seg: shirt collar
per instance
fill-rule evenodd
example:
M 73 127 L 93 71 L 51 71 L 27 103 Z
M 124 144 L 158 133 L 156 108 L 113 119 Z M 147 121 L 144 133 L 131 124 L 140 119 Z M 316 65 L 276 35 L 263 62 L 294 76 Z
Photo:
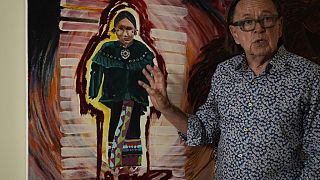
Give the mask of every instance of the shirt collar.
M 277 52 L 271 60 L 269 64 L 273 67 L 269 70 L 272 72 L 274 72 L 283 71 L 289 67 L 287 56 L 288 56 L 288 52 L 283 45 L 278 49 L 278 51 Z
M 285 70 L 288 64 L 286 56 L 288 52 L 283 45 L 277 50 L 277 52 L 272 58 L 270 62 L 267 66 L 265 71 L 268 73 L 271 73 Z M 235 70 L 238 71 L 250 71 L 250 69 L 247 64 L 246 58 L 244 53 L 243 53 L 239 55 L 239 63 L 235 66 Z
M 245 53 L 243 53 L 239 55 L 239 61 L 235 68 L 236 71 L 248 71 L 250 70 L 247 64 L 246 60 Z

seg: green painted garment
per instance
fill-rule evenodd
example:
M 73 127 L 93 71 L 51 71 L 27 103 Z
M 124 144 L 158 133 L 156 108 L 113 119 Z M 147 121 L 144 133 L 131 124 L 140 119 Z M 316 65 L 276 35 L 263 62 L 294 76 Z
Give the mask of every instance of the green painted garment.
M 130 56 L 125 59 L 121 56 L 121 50 L 124 49 L 118 41 L 106 42 L 97 53 L 93 58 L 91 66 L 91 73 L 89 91 L 89 97 L 93 98 L 97 97 L 101 84 L 102 86 L 102 95 L 99 101 L 107 105 L 110 102 L 117 102 L 125 100 L 132 100 L 139 103 L 145 107 L 149 105 L 147 92 L 138 84 L 138 80 L 141 80 L 147 83 L 147 80 L 142 73 L 142 69 L 146 67 L 147 64 L 153 65 L 154 54 L 142 43 L 140 41 L 134 40 L 132 44 L 127 48 L 130 52 Z M 104 80 L 102 83 L 102 78 L 104 75 Z

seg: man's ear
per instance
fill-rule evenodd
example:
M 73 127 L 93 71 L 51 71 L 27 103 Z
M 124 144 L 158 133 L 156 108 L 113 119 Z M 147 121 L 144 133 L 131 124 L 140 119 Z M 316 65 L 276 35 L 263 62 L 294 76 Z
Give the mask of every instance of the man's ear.
M 237 32 L 237 31 L 236 27 L 232 26 L 229 26 L 229 30 L 236 44 L 240 44 L 239 39 Z

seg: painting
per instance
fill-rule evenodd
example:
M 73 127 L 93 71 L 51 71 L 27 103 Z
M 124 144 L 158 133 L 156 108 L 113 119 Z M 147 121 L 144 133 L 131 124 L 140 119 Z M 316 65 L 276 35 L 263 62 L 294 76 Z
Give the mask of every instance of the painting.
M 215 153 L 213 146 L 195 147 L 187 147 L 179 136 L 176 128 L 153 107 L 146 92 L 137 84 L 138 80 L 146 81 L 141 72 L 146 65 L 157 65 L 164 74 L 167 81 L 168 96 L 171 102 L 188 113 L 193 113 L 205 100 L 209 90 L 211 77 L 218 63 L 228 56 L 224 49 L 225 35 L 228 29 L 225 18 L 231 0 L 187 0 L 181 1 L 173 0 L 50 0 L 28 0 L 28 157 L 28 176 L 29 180 L 49 179 L 197 179 L 214 177 Z M 303 12 L 307 12 L 319 17 L 319 4 L 315 1 L 306 2 L 301 0 L 288 1 L 282 0 L 285 29 L 288 35 L 283 37 L 284 43 L 290 50 L 319 63 L 319 44 L 320 32 L 316 21 L 308 16 L 304 16 L 295 22 L 292 17 L 300 17 L 299 11 L 291 10 L 304 7 Z M 307 48 L 303 51 L 290 37 L 293 33 Z M 300 31 L 292 31 L 292 26 L 299 27 Z M 308 5 L 314 2 L 314 6 Z

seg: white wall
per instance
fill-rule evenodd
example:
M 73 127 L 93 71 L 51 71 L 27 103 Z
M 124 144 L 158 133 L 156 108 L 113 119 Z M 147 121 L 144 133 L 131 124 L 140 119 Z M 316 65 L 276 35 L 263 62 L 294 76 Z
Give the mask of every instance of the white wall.
M 0 179 L 22 180 L 26 178 L 26 99 L 26 69 L 26 53 L 25 49 L 26 44 L 25 37 L 25 6 L 26 2 L 22 0 L 15 0 L 13 1 L 0 1 L 0 20 L 1 24 L 0 33 L 0 84 L 0 136 Z

